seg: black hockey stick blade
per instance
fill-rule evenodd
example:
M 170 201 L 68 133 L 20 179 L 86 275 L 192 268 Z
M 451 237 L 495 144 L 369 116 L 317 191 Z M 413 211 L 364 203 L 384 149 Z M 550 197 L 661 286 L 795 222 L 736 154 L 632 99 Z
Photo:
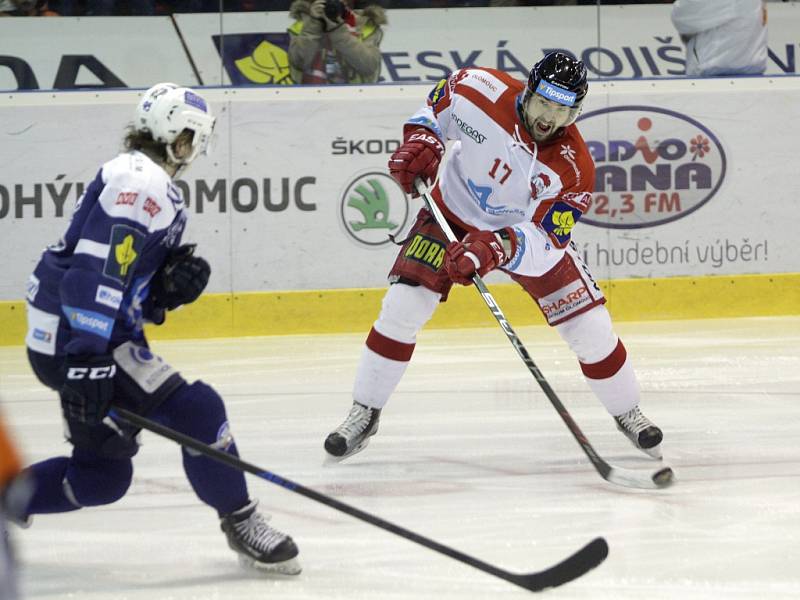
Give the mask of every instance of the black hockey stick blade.
M 597 537 L 579 551 L 557 564 L 544 571 L 519 575 L 511 574 L 509 581 L 532 592 L 537 592 L 564 584 L 581 576 L 601 564 L 608 555 L 609 548 L 605 538 Z
M 561 585 L 579 577 L 603 562 L 608 555 L 608 546 L 604 538 L 597 538 L 575 553 L 556 565 L 543 571 L 525 574 L 515 574 L 490 564 L 352 506 L 244 461 L 238 457 L 203 443 L 191 437 L 123 408 L 116 407 L 109 413 L 113 417 L 118 417 L 139 428 L 150 431 L 230 467 L 251 474 L 283 488 L 325 505 L 463 563 L 534 592 Z

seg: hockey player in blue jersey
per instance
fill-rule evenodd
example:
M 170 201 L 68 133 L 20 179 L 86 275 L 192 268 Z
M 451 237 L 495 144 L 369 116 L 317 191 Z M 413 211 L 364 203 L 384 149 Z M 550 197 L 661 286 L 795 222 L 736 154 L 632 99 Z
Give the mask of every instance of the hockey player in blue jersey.
M 208 283 L 210 265 L 194 253 L 194 245 L 180 245 L 187 215 L 180 191 L 172 180 L 207 148 L 216 121 L 202 96 L 190 89 L 163 82 L 146 91 L 135 109 L 135 120 L 125 139 L 126 151 L 103 165 L 78 202 L 62 240 L 46 249 L 30 278 L 27 292 L 28 330 L 26 341 L 31 368 L 42 383 L 58 392 L 73 454 L 41 461 L 27 468 L 36 486 L 23 519 L 38 513 L 58 513 L 115 502 L 125 494 L 132 479 L 132 457 L 138 452 L 137 431 L 109 416 L 109 406 L 120 405 L 229 453 L 237 454 L 221 396 L 201 380 L 189 383 L 171 366 L 150 351 L 143 330 L 144 321 L 163 324 L 166 312 L 197 299 Z M 249 496 L 243 473 L 183 449 L 183 467 L 198 498 L 217 511 L 228 542 L 242 562 L 264 570 L 290 574 L 300 573 L 297 547 L 289 536 L 269 526 Z

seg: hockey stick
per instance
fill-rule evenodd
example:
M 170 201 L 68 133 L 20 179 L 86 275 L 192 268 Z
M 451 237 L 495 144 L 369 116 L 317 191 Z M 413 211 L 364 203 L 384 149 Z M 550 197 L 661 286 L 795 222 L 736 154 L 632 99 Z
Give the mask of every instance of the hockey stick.
M 611 466 L 603 458 L 599 456 L 549 384 L 531 357 L 480 276 L 476 272 L 472 281 L 509 340 L 554 407 L 597 471 L 604 479 L 612 483 L 629 487 L 651 489 L 667 487 L 675 480 L 671 467 L 663 467 L 650 474 L 640 471 Z M 423 183 L 418 179 L 415 183 L 416 188 L 437 223 L 443 231 L 449 242 L 458 241 L 445 217 Z
M 253 475 L 399 536 L 482 571 L 534 592 L 564 584 L 583 575 L 603 562 L 608 554 L 608 545 L 604 538 L 598 537 L 576 552 L 559 563 L 543 571 L 523 574 L 517 574 L 504 570 L 375 516 L 266 470 L 246 462 L 237 457 L 212 447 L 190 437 L 123 408 L 115 407 L 109 414 L 120 417 L 136 427 L 150 431 L 230 467 Z

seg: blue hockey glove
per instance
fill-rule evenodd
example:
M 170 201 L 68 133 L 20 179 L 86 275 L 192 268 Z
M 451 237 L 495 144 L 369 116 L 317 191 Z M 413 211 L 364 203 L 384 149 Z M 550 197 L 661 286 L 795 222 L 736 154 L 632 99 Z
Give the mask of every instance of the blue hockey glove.
M 83 356 L 79 355 L 68 355 L 65 360 L 64 367 L 65 379 L 60 390 L 60 396 L 64 417 L 69 421 L 74 421 L 91 426 L 99 424 L 108 412 L 114 393 L 114 379 L 116 372 L 116 366 L 112 356 L 106 355 Z
M 179 306 L 193 302 L 201 295 L 207 284 L 210 276 L 210 266 L 207 261 L 200 257 L 194 256 L 195 244 L 187 244 L 179 247 L 170 255 L 153 278 L 150 289 L 150 294 L 154 306 L 169 310 L 173 310 Z

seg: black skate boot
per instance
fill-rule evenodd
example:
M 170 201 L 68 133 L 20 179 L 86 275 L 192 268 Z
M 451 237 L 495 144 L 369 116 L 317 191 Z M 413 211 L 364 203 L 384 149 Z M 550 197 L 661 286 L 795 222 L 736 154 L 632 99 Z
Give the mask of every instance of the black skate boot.
M 354 402 L 346 419 L 338 428 L 327 436 L 324 445 L 325 449 L 330 455 L 339 459 L 344 459 L 362 450 L 367 446 L 370 437 L 377 432 L 381 410 L 368 407 L 358 403 Z
M 269 526 L 265 517 L 256 510 L 257 501 L 253 500 L 242 508 L 221 518 L 221 529 L 226 535 L 229 546 L 239 555 L 241 565 L 267 571 L 290 575 L 296 575 L 302 571 L 297 559 L 298 549 L 291 537 Z
M 638 406 L 629 411 L 614 417 L 616 423 L 619 430 L 625 434 L 636 447 L 652 457 L 659 459 L 662 457 L 660 445 L 663 437 L 662 431 L 646 417 L 641 412 Z

